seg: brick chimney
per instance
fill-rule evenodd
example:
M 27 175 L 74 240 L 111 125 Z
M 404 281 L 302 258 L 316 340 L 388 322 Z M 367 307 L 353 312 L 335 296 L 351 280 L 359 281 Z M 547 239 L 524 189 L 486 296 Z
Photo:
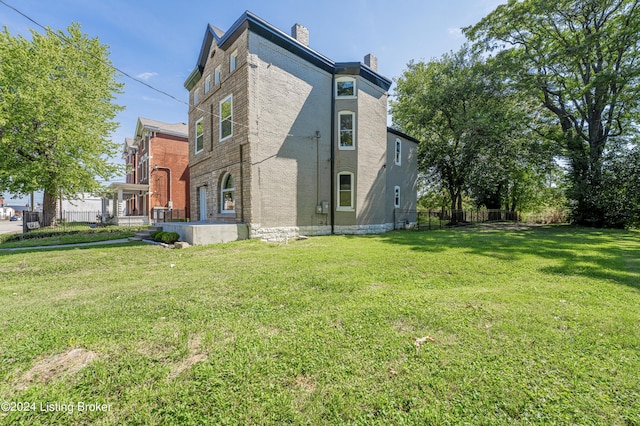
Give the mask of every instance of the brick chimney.
M 291 36 L 301 43 L 306 46 L 309 46 L 309 30 L 305 27 L 301 25 L 296 23 L 291 29 Z
M 370 53 L 371 54 L 367 54 L 364 58 L 364 64 L 366 65 L 374 71 L 377 72 L 378 70 L 378 62 L 377 57 Z

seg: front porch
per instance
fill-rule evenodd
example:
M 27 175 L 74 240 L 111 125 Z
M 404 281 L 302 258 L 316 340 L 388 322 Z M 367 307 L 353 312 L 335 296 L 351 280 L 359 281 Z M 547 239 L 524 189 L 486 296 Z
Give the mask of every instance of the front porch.
M 150 224 L 149 216 L 139 214 L 145 211 L 145 206 L 142 206 L 141 212 L 137 209 L 133 211 L 129 211 L 128 206 L 128 201 L 141 197 L 146 200 L 149 193 L 149 184 L 135 184 L 118 182 L 114 182 L 109 185 L 110 192 L 103 201 L 103 222 L 121 226 L 141 226 Z M 105 207 L 110 199 L 113 199 L 113 213 L 109 215 Z

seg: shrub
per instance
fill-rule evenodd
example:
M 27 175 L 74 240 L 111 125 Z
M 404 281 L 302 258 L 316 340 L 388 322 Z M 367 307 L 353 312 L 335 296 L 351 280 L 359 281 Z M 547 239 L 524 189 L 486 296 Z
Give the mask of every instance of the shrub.
M 158 230 L 156 231 L 154 231 L 150 232 L 150 238 L 156 241 L 160 241 L 161 240 L 157 239 L 158 234 L 162 233 L 162 231 Z
M 172 244 L 178 241 L 180 237 L 178 233 L 174 232 L 163 232 L 161 238 L 162 242 L 166 243 L 167 244 Z
M 178 233 L 174 232 L 169 232 L 157 231 L 150 234 L 155 241 L 162 242 L 163 242 L 167 244 L 172 244 L 179 240 L 180 237 Z

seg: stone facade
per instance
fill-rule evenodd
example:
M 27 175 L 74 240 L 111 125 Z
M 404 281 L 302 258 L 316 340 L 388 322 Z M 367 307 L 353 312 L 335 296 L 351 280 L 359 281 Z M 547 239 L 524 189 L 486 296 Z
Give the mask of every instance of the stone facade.
M 290 37 L 248 11 L 226 32 L 208 25 L 196 68 L 184 84 L 190 92 L 189 135 L 191 220 L 212 223 L 244 223 L 248 225 L 250 238 L 279 240 L 302 235 L 321 235 L 333 233 L 378 233 L 393 229 L 394 192 L 388 188 L 392 181 L 402 185 L 403 207 L 415 207 L 416 159 L 407 160 L 402 167 L 389 168 L 389 139 L 386 123 L 388 92 L 391 81 L 378 74 L 370 54 L 366 65 L 359 62 L 336 63 L 309 48 L 309 35 L 307 29 L 296 24 Z M 223 139 L 221 132 L 225 115 L 220 103 L 232 96 L 232 136 Z M 355 89 L 346 96 L 337 90 L 337 82 L 342 79 L 352 81 Z M 353 199 L 352 206 L 339 208 L 338 199 L 345 196 L 345 186 L 349 186 Z M 340 116 L 346 112 L 353 115 L 353 126 L 349 130 L 340 128 Z M 351 131 L 353 146 L 340 146 L 340 138 Z M 350 186 L 339 182 L 339 173 L 350 173 Z M 415 142 L 405 137 L 406 152 L 415 151 Z M 229 175 L 233 181 L 232 189 L 227 185 Z

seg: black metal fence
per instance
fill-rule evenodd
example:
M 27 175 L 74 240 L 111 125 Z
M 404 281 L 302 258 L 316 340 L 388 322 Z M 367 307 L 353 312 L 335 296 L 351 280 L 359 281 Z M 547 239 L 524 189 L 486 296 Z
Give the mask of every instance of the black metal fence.
M 448 210 L 444 209 L 434 210 L 406 210 L 396 209 L 394 212 L 394 221 L 396 229 L 409 229 L 422 230 L 441 229 L 446 227 L 461 226 L 476 223 L 509 221 L 507 222 L 518 222 L 523 219 L 518 212 L 506 210 L 473 209 L 463 210 Z
M 155 222 L 161 223 L 168 222 L 184 222 L 188 221 L 187 210 L 185 209 L 154 209 L 153 220 Z

